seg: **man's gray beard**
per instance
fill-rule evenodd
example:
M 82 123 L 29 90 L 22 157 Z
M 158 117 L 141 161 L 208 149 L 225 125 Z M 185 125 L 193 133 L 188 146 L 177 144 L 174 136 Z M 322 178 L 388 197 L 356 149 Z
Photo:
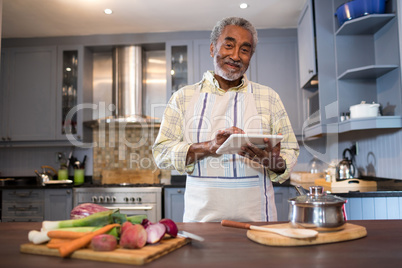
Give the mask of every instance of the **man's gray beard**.
M 219 66 L 217 61 L 217 57 L 215 53 L 214 60 L 215 74 L 219 76 L 220 76 L 226 80 L 230 81 L 234 81 L 238 79 L 243 76 L 244 72 L 238 72 L 234 73 L 230 72 L 226 72 L 221 68 Z

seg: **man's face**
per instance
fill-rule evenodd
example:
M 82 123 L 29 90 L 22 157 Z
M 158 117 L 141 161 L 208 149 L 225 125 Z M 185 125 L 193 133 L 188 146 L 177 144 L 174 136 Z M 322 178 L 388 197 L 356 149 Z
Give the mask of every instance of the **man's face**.
M 229 81 L 233 81 L 241 78 L 248 68 L 252 53 L 253 38 L 250 32 L 241 27 L 233 25 L 227 25 L 224 29 L 221 35 L 217 41 L 216 48 L 211 44 L 210 50 L 211 54 L 214 58 L 215 74 Z

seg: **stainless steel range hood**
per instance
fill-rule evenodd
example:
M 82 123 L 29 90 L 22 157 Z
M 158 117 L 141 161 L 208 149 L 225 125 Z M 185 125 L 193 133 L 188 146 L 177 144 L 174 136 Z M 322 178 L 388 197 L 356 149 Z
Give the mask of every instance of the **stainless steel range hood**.
M 145 102 L 144 89 L 143 91 L 144 83 L 143 75 L 144 73 L 143 50 L 141 46 L 122 46 L 113 48 L 112 55 L 112 64 L 113 68 L 112 75 L 112 103 L 114 107 L 112 112 L 112 116 L 97 119 L 84 123 L 88 126 L 95 127 L 101 122 L 112 123 L 137 123 L 160 122 L 160 119 L 144 115 L 144 110 L 143 103 Z
M 113 114 L 116 119 L 123 119 L 131 116 L 132 117 L 143 118 L 142 103 L 142 87 L 143 89 L 142 80 L 142 48 L 139 46 L 129 46 L 125 47 L 118 47 L 114 48 L 113 53 L 113 103 L 115 107 Z

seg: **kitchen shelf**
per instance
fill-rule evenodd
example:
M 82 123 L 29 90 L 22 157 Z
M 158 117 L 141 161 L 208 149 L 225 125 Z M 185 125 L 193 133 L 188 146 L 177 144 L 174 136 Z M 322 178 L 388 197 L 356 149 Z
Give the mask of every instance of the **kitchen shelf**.
M 323 125 L 319 124 L 315 124 L 317 125 L 310 126 L 303 129 L 303 137 L 308 139 L 321 136 L 325 132 L 323 128 Z
M 337 30 L 336 35 L 367 35 L 376 33 L 379 30 L 395 17 L 395 14 L 373 14 L 354 19 L 346 22 Z
M 366 66 L 357 68 L 349 69 L 347 70 L 338 77 L 339 80 L 354 79 L 374 79 L 378 78 L 387 73 L 399 67 L 396 65 L 369 65 L 371 66 Z
M 398 128 L 402 127 L 402 116 L 378 116 L 380 117 L 357 118 L 351 119 L 338 123 L 339 129 L 339 133 L 341 133 L 355 130 L 372 129 L 377 129 Z

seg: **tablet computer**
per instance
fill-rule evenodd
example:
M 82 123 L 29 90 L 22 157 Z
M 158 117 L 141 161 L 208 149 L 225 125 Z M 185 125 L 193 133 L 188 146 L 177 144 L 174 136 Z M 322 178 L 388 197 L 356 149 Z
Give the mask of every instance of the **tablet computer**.
M 236 154 L 241 151 L 241 146 L 245 146 L 249 143 L 253 144 L 260 149 L 265 149 L 266 145 L 264 142 L 264 138 L 269 138 L 271 142 L 272 146 L 274 146 L 282 140 L 283 135 L 273 135 L 253 134 L 232 134 L 218 149 L 216 152 L 218 154 Z

